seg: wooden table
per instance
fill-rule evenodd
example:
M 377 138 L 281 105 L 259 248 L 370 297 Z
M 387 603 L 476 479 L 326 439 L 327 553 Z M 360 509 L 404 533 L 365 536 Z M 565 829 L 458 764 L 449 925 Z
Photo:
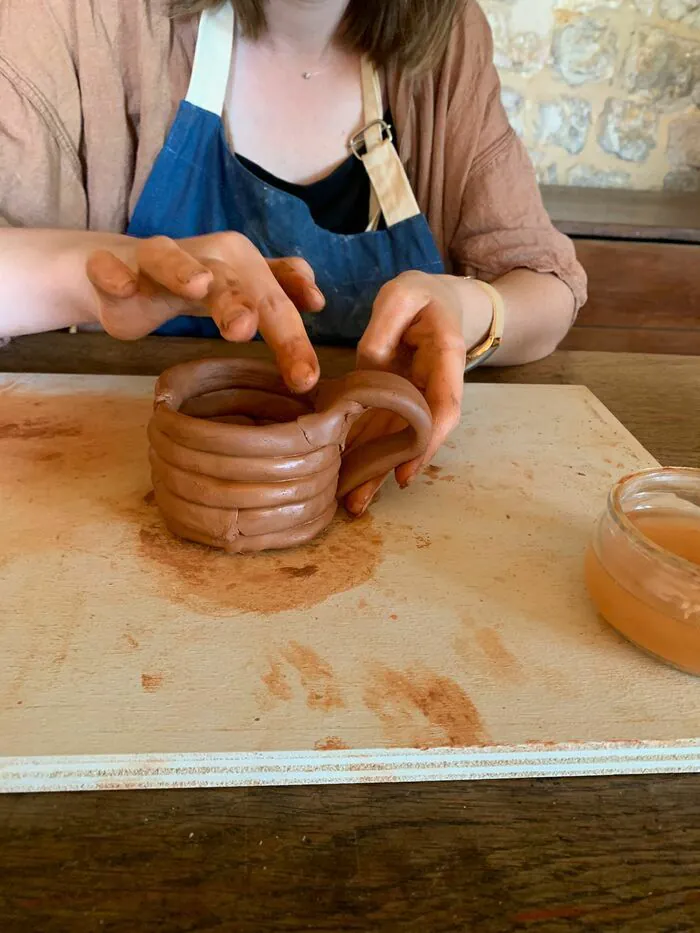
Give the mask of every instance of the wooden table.
M 500 933 L 507 930 L 661 933 L 700 930 L 700 775 L 421 785 L 119 793 L 0 798 L 0 930 L 4 933 L 115 931 L 230 931 L 234 933 L 388 931 Z M 477 378 L 496 381 L 582 383 L 588 385 L 661 461 L 700 466 L 700 364 L 693 358 L 562 352 L 531 368 L 480 372 Z M 0 370 L 151 372 L 188 355 L 227 351 L 221 344 L 157 340 L 126 347 L 100 337 L 49 336 L 21 339 L 0 352 Z M 330 350 L 323 357 L 328 373 L 348 366 L 351 354 Z

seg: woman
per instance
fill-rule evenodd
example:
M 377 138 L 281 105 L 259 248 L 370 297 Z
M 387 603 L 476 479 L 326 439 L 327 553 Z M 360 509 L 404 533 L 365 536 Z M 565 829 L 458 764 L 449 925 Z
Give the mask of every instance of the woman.
M 359 340 L 359 364 L 404 372 L 424 392 L 436 422 L 428 460 L 458 421 L 465 363 L 519 364 L 545 356 L 561 342 L 585 296 L 585 278 L 570 243 L 553 229 L 542 206 L 531 166 L 501 107 L 490 32 L 479 6 L 471 0 L 271 0 L 74 0 L 2 0 L 0 21 L 0 336 L 97 322 L 117 338 L 132 339 L 151 333 L 221 335 L 232 342 L 249 341 L 259 331 L 270 346 L 291 389 L 309 391 L 320 374 L 311 341 Z M 346 504 L 356 514 L 364 510 L 380 483 L 356 489 Z M 375 414 L 361 436 L 393 429 L 382 412 Z M 396 471 L 400 484 L 408 484 L 422 464 L 412 462 Z

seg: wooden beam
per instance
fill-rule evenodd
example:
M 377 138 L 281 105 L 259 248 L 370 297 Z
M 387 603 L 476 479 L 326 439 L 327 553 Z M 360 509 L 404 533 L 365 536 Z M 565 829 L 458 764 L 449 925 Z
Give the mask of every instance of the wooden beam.
M 637 239 L 700 243 L 700 193 L 657 191 L 638 191 L 573 187 L 545 186 L 541 189 L 545 204 L 556 226 L 563 232 L 571 236 L 600 237 L 615 239 Z

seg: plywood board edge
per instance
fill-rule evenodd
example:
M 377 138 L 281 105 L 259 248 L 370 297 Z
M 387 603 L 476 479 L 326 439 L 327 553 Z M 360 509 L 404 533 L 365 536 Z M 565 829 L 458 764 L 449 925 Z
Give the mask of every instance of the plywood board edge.
M 614 429 L 617 434 L 624 436 L 630 448 L 639 455 L 659 466 L 659 462 L 651 456 L 649 452 L 636 437 L 587 386 L 581 385 L 552 386 L 548 384 L 532 384 L 539 388 L 567 388 L 587 398 L 593 407 L 604 422 Z
M 21 793 L 260 786 L 502 779 L 700 772 L 700 738 L 671 744 L 650 742 L 520 746 L 485 748 L 390 749 L 334 750 L 315 752 L 257 752 L 253 753 L 38 757 L 30 758 L 0 758 L 0 793 Z

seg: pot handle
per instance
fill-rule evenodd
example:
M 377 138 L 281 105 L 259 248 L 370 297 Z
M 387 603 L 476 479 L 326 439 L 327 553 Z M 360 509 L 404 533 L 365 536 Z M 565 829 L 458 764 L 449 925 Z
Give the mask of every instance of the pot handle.
M 380 371 L 356 371 L 344 378 L 337 387 L 333 409 L 379 409 L 391 411 L 404 419 L 408 425 L 400 432 L 373 439 L 349 450 L 343 455 L 337 494 L 340 499 L 364 483 L 392 471 L 398 466 L 423 454 L 427 448 L 432 434 L 432 418 L 430 410 L 421 393 L 407 380 L 394 374 Z

